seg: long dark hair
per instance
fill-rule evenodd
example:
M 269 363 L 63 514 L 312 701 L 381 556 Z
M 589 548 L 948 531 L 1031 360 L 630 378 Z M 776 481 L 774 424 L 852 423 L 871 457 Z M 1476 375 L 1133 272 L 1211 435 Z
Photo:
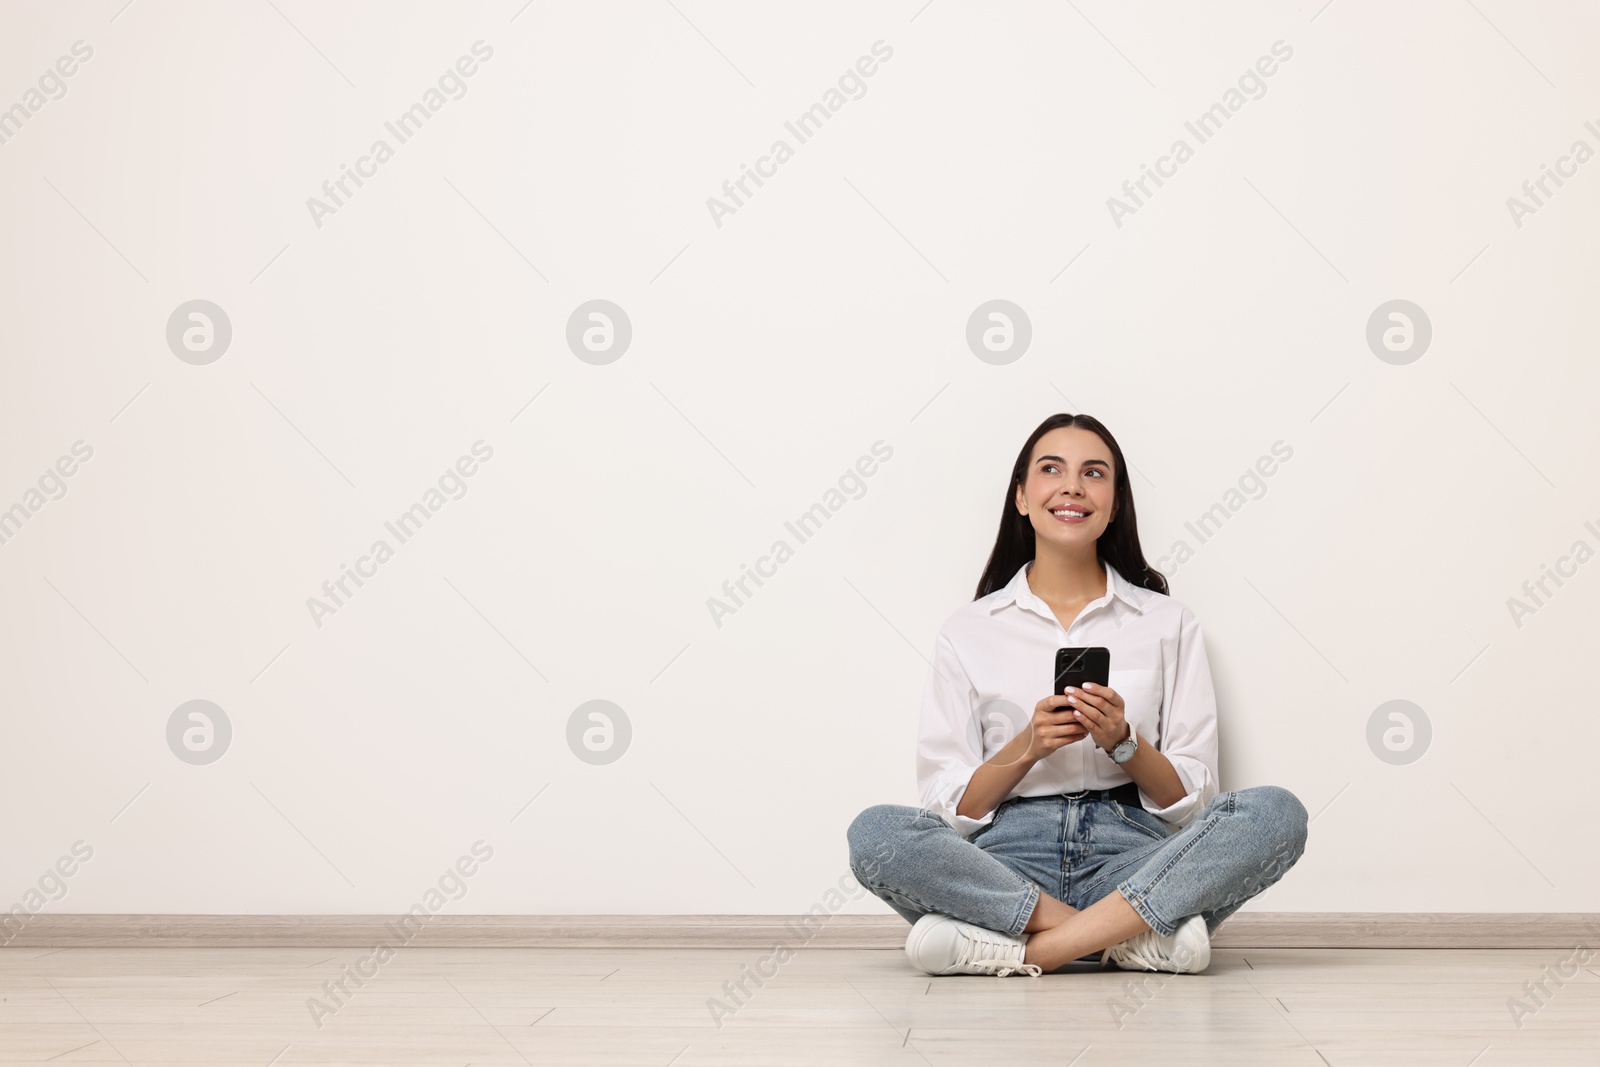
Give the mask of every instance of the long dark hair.
M 1015 495 L 1017 488 L 1025 484 L 1031 452 L 1041 437 L 1056 428 L 1076 426 L 1092 431 L 1104 441 L 1114 458 L 1115 515 L 1096 544 L 1097 559 L 1111 566 L 1131 584 L 1168 595 L 1168 584 L 1164 575 L 1147 565 L 1140 546 L 1131 484 L 1122 452 L 1111 432 L 1098 420 L 1088 415 L 1059 413 L 1044 420 L 1027 439 L 1017 457 L 1005 494 L 997 538 L 973 599 L 979 599 L 1005 586 L 1023 565 L 1036 557 L 1035 533 L 1029 518 L 1016 510 Z

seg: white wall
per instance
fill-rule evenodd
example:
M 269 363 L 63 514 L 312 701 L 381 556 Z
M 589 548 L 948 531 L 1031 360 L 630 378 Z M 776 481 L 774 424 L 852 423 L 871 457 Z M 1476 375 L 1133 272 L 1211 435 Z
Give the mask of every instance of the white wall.
M 1272 910 L 1595 910 L 1599 863 L 1584 834 L 1596 729 L 1589 679 L 1600 565 L 1589 561 L 1519 624 L 1506 603 L 1579 541 L 1600 549 L 1592 317 L 1600 163 L 1590 162 L 1518 225 L 1506 201 L 1579 140 L 1600 149 L 1595 14 L 1579 5 L 1303 3 L 1131 9 L 1113 4 L 548 4 L 201 4 L 7 5 L 0 40 L 0 105 L 13 105 L 80 39 L 94 54 L 0 148 L 7 235 L 0 245 L 0 505 L 28 512 L 0 549 L 6 761 L 0 898 L 18 901 L 77 840 L 93 850 L 50 911 L 383 913 L 404 910 L 480 838 L 492 849 L 457 912 L 785 913 L 805 910 L 846 872 L 845 826 L 866 804 L 916 801 L 912 747 L 927 654 L 941 622 L 970 597 L 990 546 L 1010 461 L 1032 427 L 1058 409 L 1094 413 L 1116 432 L 1132 466 L 1145 549 L 1156 566 L 1180 538 L 1198 550 L 1169 577 L 1204 625 L 1222 712 L 1224 786 L 1287 785 L 1315 815 L 1307 856 L 1254 906 Z M 1034 333 L 1021 359 L 991 366 L 967 348 L 967 317 L 991 298 L 1021 305 Z M 578 360 L 564 340 L 569 315 L 596 297 L 626 309 L 632 345 L 607 366 Z M 590 766 L 567 746 L 568 717 L 597 698 L 624 708 L 633 736 L 620 761 Z M 1368 718 L 1395 698 L 1423 708 L 1433 736 L 1421 760 L 1392 766 L 1368 748 Z M 193 298 L 222 307 L 233 336 L 221 359 L 193 366 L 168 348 L 167 319 Z M 199 698 L 223 708 L 233 733 L 222 759 L 191 766 L 166 741 L 173 710 Z M 1404 366 L 1379 360 L 1365 338 L 1375 308 L 1412 300 L 1432 322 L 1431 346 Z M 479 440 L 494 453 L 408 544 L 384 529 Z M 784 529 L 880 439 L 893 453 L 808 544 Z M 384 129 L 480 39 L 494 52 L 406 145 Z M 893 54 L 805 145 L 784 129 L 880 39 Z M 1185 129 L 1281 40 L 1293 53 L 1204 145 Z M 742 609 L 715 625 L 706 602 L 781 537 L 796 551 Z M 382 537 L 396 554 L 319 627 L 306 601 Z M 795 154 L 719 227 L 705 202 L 781 137 Z M 1194 157 L 1118 227 L 1106 201 L 1182 137 Z M 319 227 L 306 203 L 381 136 L 395 153 Z M 93 450 L 56 498 L 27 511 L 29 489 L 79 440 Z M 1294 450 L 1255 500 L 1228 494 L 1277 441 Z M 1203 546 L 1184 526 L 1218 503 L 1238 509 Z

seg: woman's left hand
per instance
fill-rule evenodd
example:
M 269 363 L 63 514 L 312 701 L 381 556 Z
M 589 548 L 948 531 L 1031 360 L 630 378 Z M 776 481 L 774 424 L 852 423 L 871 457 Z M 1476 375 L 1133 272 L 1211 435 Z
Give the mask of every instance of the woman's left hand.
M 1128 738 L 1129 732 L 1124 715 L 1125 703 L 1118 693 L 1109 687 L 1087 683 L 1084 688 L 1068 687 L 1069 706 L 1074 709 L 1077 720 L 1087 727 L 1096 745 L 1107 753 Z

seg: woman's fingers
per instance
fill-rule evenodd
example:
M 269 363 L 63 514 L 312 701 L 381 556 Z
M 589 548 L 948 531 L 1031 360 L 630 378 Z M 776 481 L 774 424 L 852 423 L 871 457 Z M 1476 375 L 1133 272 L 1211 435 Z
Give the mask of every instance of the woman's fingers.
M 1102 748 L 1106 747 L 1112 738 L 1120 734 L 1123 719 L 1120 709 L 1114 707 L 1104 711 L 1090 704 L 1087 694 L 1080 694 L 1078 700 L 1075 704 L 1080 721 L 1088 725 L 1097 745 Z
M 1039 727 L 1043 736 L 1058 736 L 1064 733 L 1086 732 L 1090 729 L 1082 720 L 1069 720 L 1069 721 L 1051 724 L 1045 724 Z
M 1096 685 L 1092 691 L 1076 688 L 1072 688 L 1069 695 L 1077 697 L 1078 706 L 1088 705 L 1107 713 L 1114 707 L 1122 706 L 1122 698 L 1112 688 Z
M 1059 725 L 1040 727 L 1040 735 L 1043 740 L 1057 747 L 1062 747 L 1083 739 L 1090 732 L 1080 723 L 1068 723 Z
M 1056 694 L 1042 699 L 1036 706 L 1036 711 L 1040 711 L 1052 713 L 1070 713 L 1076 706 L 1068 702 L 1064 694 Z
M 1081 720 L 1098 729 L 1108 724 L 1108 718 L 1102 711 L 1086 703 L 1081 702 L 1073 706 Z
M 1034 721 L 1030 726 L 1038 739 L 1052 751 L 1084 739 L 1093 733 L 1088 724 L 1074 714 L 1078 705 L 1068 701 L 1065 694 L 1055 694 L 1039 700 Z

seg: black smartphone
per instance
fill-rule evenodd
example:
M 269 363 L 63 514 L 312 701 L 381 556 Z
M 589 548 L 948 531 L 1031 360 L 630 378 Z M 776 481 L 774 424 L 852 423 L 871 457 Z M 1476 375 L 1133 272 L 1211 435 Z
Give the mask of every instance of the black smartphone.
M 1109 649 L 1101 646 L 1059 648 L 1056 655 L 1054 695 L 1062 695 L 1068 686 L 1081 688 L 1086 681 L 1101 686 L 1109 686 Z M 1055 710 L 1067 710 L 1068 705 Z

